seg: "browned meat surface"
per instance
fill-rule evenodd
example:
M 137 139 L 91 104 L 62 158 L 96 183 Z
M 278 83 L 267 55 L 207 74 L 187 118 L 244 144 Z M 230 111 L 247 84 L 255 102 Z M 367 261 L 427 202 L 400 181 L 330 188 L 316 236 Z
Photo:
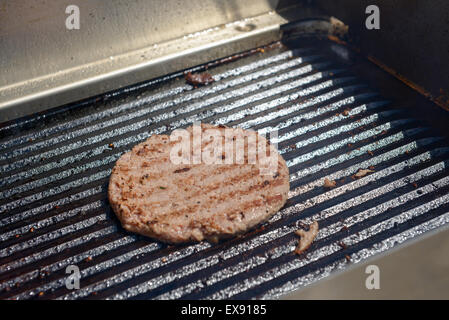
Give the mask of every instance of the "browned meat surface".
M 316 237 L 318 233 L 319 226 L 317 221 L 314 221 L 309 227 L 309 231 L 306 231 L 302 229 L 300 229 L 295 232 L 300 238 L 299 242 L 295 250 L 295 253 L 299 254 L 299 255 L 305 252 L 310 246 Z
M 193 74 L 189 72 L 185 76 L 186 81 L 190 84 L 196 86 L 206 85 L 211 83 L 215 81 L 213 77 L 208 73 L 204 72 L 206 73 Z
M 206 240 L 213 241 L 242 233 L 266 220 L 279 210 L 286 202 L 289 189 L 289 172 L 284 160 L 273 147 L 262 137 L 257 135 L 274 156 L 274 171 L 270 174 L 261 174 L 261 163 L 251 164 L 248 160 L 248 140 L 244 143 L 245 155 L 243 164 L 230 163 L 226 165 L 226 158 L 233 155 L 224 151 L 216 156 L 222 160 L 223 164 L 207 164 L 203 162 L 195 164 L 176 164 L 171 161 L 170 152 L 177 141 L 170 141 L 169 135 L 154 135 L 120 157 L 114 167 L 110 179 L 108 192 L 110 204 L 125 229 L 171 243 L 177 243 Z M 249 131 L 241 129 L 230 129 L 233 135 L 224 134 L 225 126 L 200 125 L 195 128 L 203 133 L 209 128 L 219 129 L 222 141 L 235 141 L 237 137 L 245 136 Z M 201 143 L 201 151 L 206 152 L 210 143 L 205 138 Z M 188 131 L 191 136 L 193 131 L 191 126 Z

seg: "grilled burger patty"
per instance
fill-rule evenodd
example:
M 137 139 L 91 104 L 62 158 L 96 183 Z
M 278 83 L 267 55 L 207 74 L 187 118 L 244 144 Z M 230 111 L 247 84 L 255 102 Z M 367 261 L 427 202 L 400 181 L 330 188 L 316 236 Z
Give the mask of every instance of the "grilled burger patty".
M 151 237 L 169 243 L 177 243 L 207 240 L 214 242 L 244 232 L 266 220 L 279 210 L 286 202 L 289 189 L 289 172 L 284 160 L 275 149 L 261 136 L 253 132 L 268 147 L 275 157 L 274 172 L 262 174 L 260 161 L 255 163 L 248 160 L 248 140 L 244 140 L 245 162 L 241 164 L 213 164 L 197 163 L 177 164 L 171 161 L 170 152 L 178 141 L 170 141 L 169 135 L 154 135 L 121 156 L 117 161 L 112 171 L 108 189 L 109 202 L 117 216 L 126 230 Z M 249 131 L 237 128 L 216 127 L 202 124 L 197 130 L 203 133 L 208 129 L 218 129 L 223 143 L 247 135 Z M 223 152 L 218 155 L 225 162 L 226 157 L 236 157 L 227 153 L 223 146 Z M 210 145 L 209 141 L 201 141 L 201 151 L 205 152 Z M 194 127 L 190 127 L 186 130 L 192 138 Z M 228 136 L 224 134 L 224 129 L 232 131 L 232 135 Z M 192 146 L 189 153 L 193 154 Z

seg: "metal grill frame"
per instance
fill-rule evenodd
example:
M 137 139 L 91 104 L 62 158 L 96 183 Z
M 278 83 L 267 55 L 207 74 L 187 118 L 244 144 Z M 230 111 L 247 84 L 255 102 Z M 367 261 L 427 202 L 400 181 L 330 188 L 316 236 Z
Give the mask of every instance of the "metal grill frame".
M 193 69 L 198 71 L 208 69 L 218 79 L 213 85 L 195 89 L 183 82 L 182 72 L 4 124 L 0 128 L 0 164 L 2 175 L 0 186 L 0 298 L 71 299 L 75 298 L 194 299 L 272 298 L 316 281 L 352 263 L 360 261 L 449 222 L 448 170 L 449 146 L 444 130 L 449 120 L 445 112 L 341 44 L 309 38 L 287 39 L 282 47 L 272 46 L 238 55 L 233 59 L 221 60 Z M 279 149 L 290 166 L 291 182 L 290 198 L 285 207 L 268 222 L 243 236 L 213 245 L 206 243 L 173 247 L 124 232 L 109 208 L 106 193 L 109 172 L 118 156 L 152 134 L 169 132 L 199 119 L 214 123 L 256 129 L 266 133 L 279 128 Z M 293 232 L 303 223 L 320 220 L 320 234 L 305 256 L 298 257 L 293 252 L 297 239 Z M 81 289 L 72 292 L 65 288 L 65 266 L 76 263 L 82 272 Z M 375 166 L 375 173 L 357 180 L 350 178 L 358 169 Z M 326 176 L 338 181 L 338 188 L 326 190 L 321 185 Z

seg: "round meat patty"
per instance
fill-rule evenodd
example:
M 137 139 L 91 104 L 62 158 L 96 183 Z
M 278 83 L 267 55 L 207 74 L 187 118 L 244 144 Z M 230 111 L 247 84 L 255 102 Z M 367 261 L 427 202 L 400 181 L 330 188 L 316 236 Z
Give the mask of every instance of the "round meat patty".
M 184 132 L 192 140 L 198 132 L 204 137 L 200 140 L 202 154 L 209 154 L 209 161 L 194 162 L 194 152 L 195 140 L 190 144 L 187 154 L 180 152 L 180 140 L 166 135 L 154 135 L 121 156 L 117 161 L 112 171 L 108 189 L 109 201 L 124 229 L 170 243 L 177 243 L 207 240 L 215 242 L 220 239 L 243 233 L 268 219 L 284 205 L 288 197 L 289 185 L 289 171 L 284 160 L 273 146 L 264 138 L 253 131 L 249 131 L 238 128 L 219 127 L 204 124 L 190 127 Z M 271 170 L 267 170 L 267 166 L 259 155 L 254 163 L 254 142 L 247 137 L 251 134 L 257 138 L 259 146 L 264 144 L 272 161 Z M 239 158 L 237 150 L 239 146 L 244 148 L 243 157 Z M 204 138 L 214 128 L 215 138 Z M 224 143 L 230 143 L 233 149 L 226 148 Z M 221 139 L 221 150 L 216 148 Z M 245 141 L 239 145 L 237 141 Z M 180 164 L 179 159 L 185 159 Z M 211 163 L 210 159 L 217 161 Z

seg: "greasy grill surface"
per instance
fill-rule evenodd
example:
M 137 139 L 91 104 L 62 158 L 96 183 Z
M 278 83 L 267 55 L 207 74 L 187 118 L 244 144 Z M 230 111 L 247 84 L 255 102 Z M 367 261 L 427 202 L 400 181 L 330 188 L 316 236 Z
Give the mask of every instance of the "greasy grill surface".
M 434 130 L 418 120 L 407 104 L 378 92 L 356 74 L 366 62 L 348 62 L 342 47 L 325 41 L 297 49 L 283 47 L 252 53 L 224 64 L 219 63 L 209 70 L 217 81 L 206 87 L 194 88 L 175 76 L 104 95 L 79 104 L 60 108 L 5 124 L 0 127 L 0 298 L 26 299 L 31 298 L 263 298 L 272 297 L 313 282 L 337 270 L 381 252 L 449 221 L 449 174 L 446 169 L 449 157 L 449 143 Z M 267 223 L 243 236 L 216 244 L 203 243 L 180 246 L 170 246 L 127 233 L 119 225 L 108 204 L 106 190 L 111 168 L 121 154 L 153 134 L 169 132 L 177 127 L 186 127 L 195 121 L 256 129 L 263 134 L 278 130 L 278 149 L 289 165 L 291 188 L 287 205 Z M 320 226 L 318 237 L 304 256 L 293 254 L 297 239 L 293 232 L 302 225 L 318 219 Z M 81 269 L 81 289 L 70 291 L 65 286 L 65 268 L 73 263 Z M 325 177 L 338 183 L 335 189 L 326 189 L 322 185 Z M 370 168 L 375 172 L 358 179 L 353 177 L 359 170 Z M 385 75 L 386 86 L 394 80 Z

